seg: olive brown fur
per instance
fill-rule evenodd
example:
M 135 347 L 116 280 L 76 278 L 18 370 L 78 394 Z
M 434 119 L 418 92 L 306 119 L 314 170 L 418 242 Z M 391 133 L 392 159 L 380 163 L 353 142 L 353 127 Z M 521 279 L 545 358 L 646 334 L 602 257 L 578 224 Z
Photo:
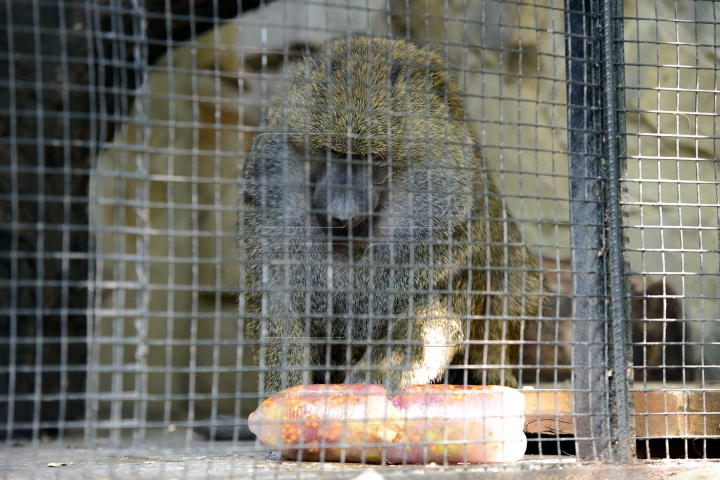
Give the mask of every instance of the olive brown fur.
M 266 131 L 256 137 L 243 171 L 239 225 L 241 271 L 240 309 L 259 370 L 259 387 L 266 396 L 287 387 L 308 383 L 380 383 L 393 390 L 439 381 L 451 366 L 450 381 L 517 386 L 511 368 L 517 366 L 521 325 L 538 318 L 541 288 L 538 269 L 522 242 L 520 232 L 506 211 L 499 190 L 488 176 L 476 136 L 465 120 L 461 93 L 441 56 L 405 40 L 351 35 L 327 42 L 318 52 L 291 66 L 289 85 L 267 110 Z

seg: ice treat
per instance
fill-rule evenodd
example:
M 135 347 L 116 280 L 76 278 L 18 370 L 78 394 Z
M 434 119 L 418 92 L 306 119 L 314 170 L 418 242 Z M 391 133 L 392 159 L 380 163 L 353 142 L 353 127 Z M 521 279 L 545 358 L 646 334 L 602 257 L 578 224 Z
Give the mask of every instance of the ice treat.
M 249 427 L 264 444 L 291 459 L 380 463 L 402 464 L 443 463 L 497 463 L 517 461 L 524 455 L 527 441 L 523 432 L 525 399 L 521 393 L 513 389 L 497 386 L 476 386 L 430 385 L 409 387 L 399 395 L 388 397 L 384 388 L 379 385 L 354 384 L 350 385 L 311 385 L 289 388 L 267 399 L 249 418 Z
M 400 436 L 403 423 L 398 409 L 389 401 L 384 388 L 379 385 L 356 384 L 352 385 L 310 385 L 293 387 L 282 391 L 267 399 L 249 417 L 249 428 L 266 445 L 275 449 L 284 456 L 294 459 L 315 460 L 322 458 L 327 461 L 358 461 L 373 454 L 379 460 L 377 445 L 395 441 Z

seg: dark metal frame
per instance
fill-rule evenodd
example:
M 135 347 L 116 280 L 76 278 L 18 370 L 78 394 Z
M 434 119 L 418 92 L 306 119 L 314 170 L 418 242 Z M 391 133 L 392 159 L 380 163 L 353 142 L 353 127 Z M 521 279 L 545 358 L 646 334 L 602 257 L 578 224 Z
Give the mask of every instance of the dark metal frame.
M 631 382 L 631 359 L 625 285 L 620 178 L 625 169 L 621 161 L 625 155 L 624 130 L 624 98 L 622 1 L 614 0 L 566 0 L 565 15 L 569 166 L 571 212 L 572 271 L 574 275 L 573 346 L 573 402 L 577 453 L 579 458 L 626 462 L 634 456 L 634 433 L 630 417 L 632 409 Z

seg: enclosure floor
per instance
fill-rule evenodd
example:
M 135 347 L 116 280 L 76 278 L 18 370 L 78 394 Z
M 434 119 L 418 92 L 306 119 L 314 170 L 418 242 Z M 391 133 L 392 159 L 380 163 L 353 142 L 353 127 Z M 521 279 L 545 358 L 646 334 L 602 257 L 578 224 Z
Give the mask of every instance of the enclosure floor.
M 197 438 L 175 435 L 154 445 L 145 439 L 145 453 L 129 448 L 111 449 L 96 441 L 96 449 L 83 449 L 81 440 L 66 439 L 60 449 L 56 440 L 42 441 L 34 445 L 30 442 L 15 442 L 13 446 L 6 443 L 0 446 L 0 478 L 12 479 L 29 478 L 49 479 L 108 478 L 131 478 L 135 479 L 158 478 L 176 479 L 199 478 L 278 479 L 355 479 L 362 480 L 405 479 L 409 477 L 428 479 L 464 479 L 477 478 L 480 473 L 483 479 L 511 479 L 530 478 L 559 480 L 568 479 L 663 479 L 672 476 L 674 480 L 680 480 L 720 478 L 720 461 L 640 461 L 630 466 L 616 466 L 578 463 L 572 456 L 559 457 L 526 455 L 520 463 L 504 466 L 438 466 L 373 466 L 354 464 L 272 461 L 264 458 L 268 451 L 252 442 L 207 442 Z

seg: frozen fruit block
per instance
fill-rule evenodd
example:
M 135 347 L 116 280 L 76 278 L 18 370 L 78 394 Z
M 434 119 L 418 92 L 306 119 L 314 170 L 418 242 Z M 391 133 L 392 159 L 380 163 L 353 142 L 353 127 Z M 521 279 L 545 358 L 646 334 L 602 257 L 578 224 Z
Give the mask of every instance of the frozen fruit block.
M 524 419 L 525 400 L 524 395 L 513 389 L 497 386 L 470 386 L 466 388 L 452 385 L 411 386 L 392 401 L 400 410 L 404 424 L 402 445 L 386 447 L 387 460 L 393 463 L 500 463 L 517 461 L 523 457 L 528 442 L 524 433 Z
M 403 423 L 398 410 L 389 400 L 383 387 L 379 385 L 357 384 L 353 385 L 310 385 L 293 387 L 282 391 L 264 401 L 257 410 L 249 416 L 249 429 L 266 445 L 275 449 L 284 456 L 293 459 L 333 461 L 380 461 L 378 445 L 395 441 L 401 433 Z
M 388 397 L 384 388 L 378 385 L 312 385 L 295 387 L 282 391 L 266 400 L 249 418 L 249 427 L 265 445 L 292 459 L 358 462 L 417 463 L 499 463 L 519 460 L 525 452 L 526 440 L 524 433 L 524 396 L 516 390 L 500 386 L 470 387 L 435 385 L 409 387 L 398 396 Z

